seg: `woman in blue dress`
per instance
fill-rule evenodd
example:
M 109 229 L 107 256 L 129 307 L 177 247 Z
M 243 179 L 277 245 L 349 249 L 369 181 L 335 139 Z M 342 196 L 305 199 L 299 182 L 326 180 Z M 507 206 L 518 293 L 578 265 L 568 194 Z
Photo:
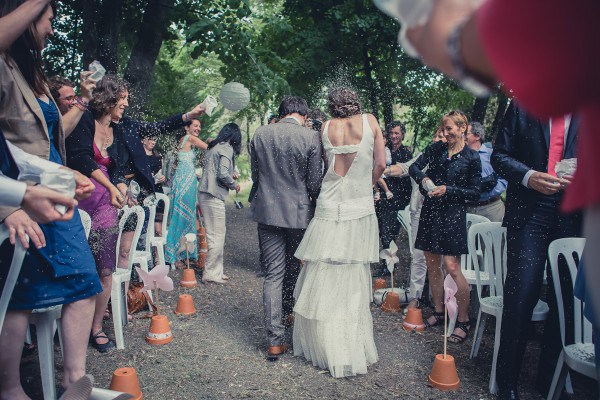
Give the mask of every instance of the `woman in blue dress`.
M 196 223 L 196 197 L 197 179 L 195 173 L 194 161 L 196 154 L 194 148 L 207 149 L 208 145 L 198 137 L 201 129 L 200 120 L 192 119 L 184 128 L 184 133 L 178 136 L 178 142 L 177 165 L 171 188 L 171 206 L 172 212 L 167 234 L 166 257 L 166 262 L 173 265 L 186 254 L 177 255 L 178 244 L 181 237 L 189 233 L 197 234 Z M 192 260 L 197 260 L 197 248 L 189 256 Z
M 77 211 L 70 221 L 36 225 L 23 210 L 1 208 L 0 217 L 9 229 L 20 235 L 27 233 L 31 236 L 41 234 L 45 237 L 45 247 L 37 248 L 31 246 L 24 260 L 19 278 L 12 296 L 0 340 L 0 398 L 28 399 L 20 383 L 19 363 L 31 309 L 62 305 L 62 320 L 64 371 L 62 386 L 66 388 L 84 375 L 88 332 L 91 326 L 95 295 L 102 290 L 95 269 L 95 264 Z M 29 29 L 14 42 L 5 55 L 0 56 L 0 128 L 4 131 L 5 137 L 15 145 L 30 153 L 63 165 L 65 160 L 64 135 L 61 116 L 55 103 L 49 94 L 42 67 L 41 54 L 46 39 L 53 34 L 51 23 L 54 13 L 49 4 Z M 24 0 L 6 0 L 0 12 L 0 18 L 22 4 Z M 0 249 L 1 266 L 12 258 L 10 246 L 4 245 Z M 0 282 L 8 269 L 0 266 Z

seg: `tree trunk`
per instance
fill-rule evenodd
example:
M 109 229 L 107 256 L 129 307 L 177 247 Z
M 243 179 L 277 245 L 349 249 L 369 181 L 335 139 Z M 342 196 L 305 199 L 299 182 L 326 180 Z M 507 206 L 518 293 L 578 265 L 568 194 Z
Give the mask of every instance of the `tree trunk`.
M 394 118 L 393 115 L 393 109 L 394 97 L 388 81 L 384 79 L 380 82 L 382 82 L 382 93 L 381 100 L 383 108 L 383 116 L 384 122 L 383 127 L 387 126 L 388 124 L 392 122 Z
M 501 128 L 502 122 L 504 118 L 504 114 L 505 114 L 508 103 L 508 99 L 504 92 L 500 90 L 497 91 L 498 101 L 498 106 L 492 125 L 490 132 L 490 139 L 494 144 L 495 139 Z
M 379 121 L 378 107 L 377 90 L 375 86 L 375 82 L 373 78 L 372 64 L 371 57 L 367 48 L 366 45 L 363 49 L 364 58 L 363 65 L 367 86 L 368 95 L 371 108 L 371 112 Z
M 476 97 L 471 113 L 471 121 L 477 122 L 484 123 L 486 112 L 489 102 L 489 95 L 488 97 L 482 98 Z
M 82 6 L 83 29 L 83 35 L 82 39 L 83 47 L 83 62 L 85 69 L 93 60 L 98 60 L 105 68 L 108 73 L 118 73 L 118 48 L 119 41 L 120 25 L 122 18 L 122 0 L 86 0 L 86 4 Z
M 132 50 L 124 75 L 125 80 L 130 84 L 130 91 L 132 95 L 131 103 L 134 114 L 141 112 L 148 98 L 150 90 L 154 66 L 157 58 L 168 27 L 170 10 L 173 6 L 176 0 L 164 0 L 160 2 L 151 1 L 147 3 L 141 25 L 137 35 L 136 42 Z

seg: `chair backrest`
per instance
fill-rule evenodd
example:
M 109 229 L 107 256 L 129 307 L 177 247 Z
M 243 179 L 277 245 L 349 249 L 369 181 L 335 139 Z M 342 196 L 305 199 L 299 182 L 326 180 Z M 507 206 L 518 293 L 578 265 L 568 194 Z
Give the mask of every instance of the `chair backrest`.
M 122 211 L 124 211 L 119 220 L 119 231 L 116 248 L 116 259 L 118 264 L 121 238 L 127 221 L 131 215 L 135 215 L 136 219 L 133 239 L 132 240 L 132 246 L 129 252 L 127 268 L 132 269 L 133 261 L 135 254 L 135 247 L 139 240 L 143 226 L 145 214 L 144 210 L 141 206 L 137 205 L 133 207 L 124 206 Z
M 571 281 L 574 285 L 577 273 L 577 265 L 581 258 L 586 240 L 583 238 L 563 238 L 552 241 L 548 249 L 548 254 L 550 266 L 556 297 L 559 316 L 561 337 L 564 347 L 565 341 L 565 329 L 564 310 L 562 294 L 560 283 L 559 263 L 559 259 L 562 255 L 566 261 L 570 275 Z M 592 343 L 592 324 L 583 316 L 583 302 L 575 297 L 574 300 L 574 319 L 575 343 Z
M 86 238 L 89 238 L 89 236 L 91 228 L 92 223 L 90 215 L 85 211 L 79 208 L 78 207 L 78 211 L 85 231 Z
M 146 232 L 144 248 L 145 251 L 150 251 L 151 247 L 151 239 L 155 237 L 155 226 L 154 222 L 156 217 L 156 212 L 158 203 L 157 198 L 153 195 L 146 197 L 143 203 L 149 210 L 149 215 L 148 224 Z
M 476 276 L 478 297 L 481 298 L 481 284 L 480 271 L 485 271 L 489 274 L 490 284 L 490 296 L 503 296 L 503 285 L 506 273 L 507 253 L 506 229 L 498 222 L 483 222 L 472 225 L 468 233 L 468 244 L 469 254 L 475 254 L 478 249 L 483 253 L 482 261 L 484 265 L 480 265 L 480 260 L 476 255 L 472 257 L 472 261 Z
M 19 239 L 17 238 L 13 255 L 9 270 L 0 297 L 0 333 L 2 332 L 2 328 L 8 306 L 21 269 L 22 262 L 25 256 L 26 252 Z M 9 238 L 9 231 L 5 224 L 0 224 L 0 246 Z
M 470 228 L 475 224 L 486 222 L 491 222 L 488 218 L 479 215 L 467 213 L 466 216 L 466 223 L 467 235 L 468 235 Z M 465 255 L 461 255 L 461 267 L 463 271 L 470 270 L 474 268 L 472 260 L 473 257 L 477 257 L 477 253 L 469 250 L 469 254 Z M 476 246 L 476 251 L 478 248 Z
M 162 193 L 155 193 L 157 204 L 157 206 L 160 201 L 163 201 L 164 205 L 164 209 L 162 221 L 162 229 L 161 236 L 166 237 L 166 233 L 165 233 L 168 225 L 168 221 L 170 210 L 170 204 L 171 202 L 169 196 L 166 195 Z

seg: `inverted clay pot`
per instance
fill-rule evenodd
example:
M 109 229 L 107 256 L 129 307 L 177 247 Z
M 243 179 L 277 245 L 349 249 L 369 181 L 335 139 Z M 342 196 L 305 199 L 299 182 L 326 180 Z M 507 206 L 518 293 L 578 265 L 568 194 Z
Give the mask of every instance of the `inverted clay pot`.
M 191 288 L 196 287 L 198 283 L 197 282 L 195 272 L 192 268 L 187 268 L 183 270 L 183 274 L 181 279 L 180 284 L 182 287 Z
M 398 312 L 401 310 L 400 303 L 399 295 L 397 293 L 393 292 L 389 292 L 385 297 L 384 301 L 381 307 L 383 311 L 388 312 Z
M 449 391 L 458 390 L 460 386 L 460 381 L 453 356 L 447 354 L 445 360 L 443 354 L 437 354 L 429 377 L 429 383 L 436 388 L 443 391 Z
M 379 306 L 383 303 L 385 298 L 387 294 L 393 291 L 394 292 L 398 294 L 402 300 L 405 296 L 405 290 L 401 288 L 386 288 L 384 289 L 378 289 L 374 291 L 373 296 L 373 300 L 375 304 Z
M 174 312 L 179 315 L 191 315 L 195 313 L 196 309 L 193 302 L 192 296 L 188 294 L 183 294 L 179 296 L 176 310 Z
M 114 371 L 109 388 L 109 389 L 114 391 L 127 393 L 133 395 L 135 400 L 142 400 L 142 394 L 139 382 L 138 376 L 135 369 L 130 367 L 125 367 L 123 368 L 119 368 Z
M 165 315 L 158 315 L 152 317 L 149 331 L 146 336 L 146 341 L 150 344 L 155 345 L 159 345 L 166 344 L 172 341 L 173 337 L 170 329 L 170 325 L 168 320 Z
M 385 279 L 383 278 L 376 278 L 374 282 L 373 289 L 376 290 L 383 289 L 387 288 L 387 283 Z
M 423 320 L 422 313 L 421 309 L 415 308 L 406 308 L 407 313 L 402 325 L 404 330 L 409 331 L 415 331 L 420 332 L 425 329 L 425 325 Z

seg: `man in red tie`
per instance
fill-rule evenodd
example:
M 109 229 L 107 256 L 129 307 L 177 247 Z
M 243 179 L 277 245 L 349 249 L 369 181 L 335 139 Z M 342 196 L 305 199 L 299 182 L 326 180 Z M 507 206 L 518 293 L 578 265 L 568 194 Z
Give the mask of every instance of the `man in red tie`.
M 527 340 L 528 326 L 540 295 L 545 269 L 548 247 L 551 241 L 564 237 L 581 236 L 581 214 L 564 215 L 559 209 L 564 189 L 570 184 L 570 177 L 557 178 L 554 168 L 557 162 L 569 158 L 575 158 L 578 122 L 577 118 L 568 116 L 543 122 L 533 118 L 512 102 L 505 116 L 502 129 L 496 140 L 491 162 L 495 171 L 508 181 L 506 208 L 503 224 L 507 229 L 507 274 L 504 286 L 504 299 L 500 346 L 497 365 L 497 379 L 502 399 L 518 399 L 517 387 Z M 547 395 L 558 356 L 562 347 L 561 343 L 556 304 L 551 278 L 548 273 L 548 292 L 546 298 L 550 310 L 546 321 L 538 371 L 537 388 L 543 395 Z M 570 295 L 563 294 L 563 298 L 573 298 L 572 291 Z M 573 288 L 570 283 L 561 285 L 566 288 Z M 573 329 L 566 329 L 572 336 Z M 567 315 L 566 320 L 573 319 Z

